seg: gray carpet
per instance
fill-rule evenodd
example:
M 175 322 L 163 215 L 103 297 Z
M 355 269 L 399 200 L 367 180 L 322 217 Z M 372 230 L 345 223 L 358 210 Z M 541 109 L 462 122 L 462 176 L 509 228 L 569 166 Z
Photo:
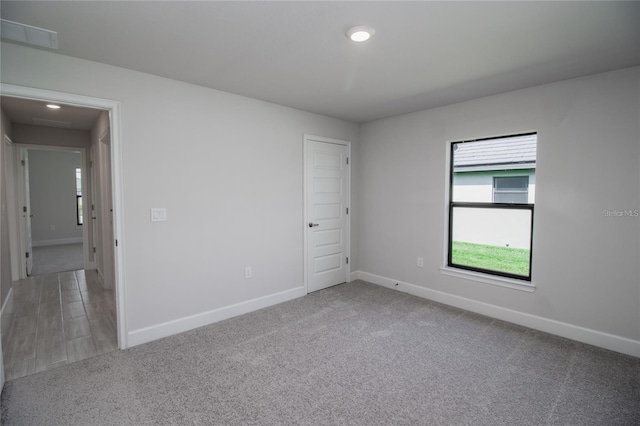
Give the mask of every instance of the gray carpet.
M 8 382 L 2 395 L 2 421 L 7 425 L 230 425 L 243 424 L 275 425 L 290 424 L 317 425 L 640 425 L 640 360 L 427 301 L 370 284 L 358 281 L 311 294 L 299 299 L 127 350 L 114 352 L 46 372 Z
M 77 244 L 70 244 L 47 246 L 33 247 L 32 251 L 33 257 L 33 266 L 31 275 L 39 275 L 84 269 L 83 246 L 82 242 Z

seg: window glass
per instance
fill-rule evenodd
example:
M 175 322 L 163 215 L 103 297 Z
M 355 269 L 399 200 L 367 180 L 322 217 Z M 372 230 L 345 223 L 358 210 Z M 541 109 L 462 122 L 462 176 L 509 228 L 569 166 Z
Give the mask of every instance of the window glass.
M 494 184 L 493 201 L 496 203 L 527 203 L 529 199 L 528 194 L 529 180 L 528 176 L 520 176 L 516 177 L 494 177 Z
M 532 211 L 528 209 L 454 207 L 452 215 L 453 222 L 452 231 L 453 236 L 452 257 L 452 263 L 458 265 L 471 268 L 528 276 L 530 268 L 530 258 Z

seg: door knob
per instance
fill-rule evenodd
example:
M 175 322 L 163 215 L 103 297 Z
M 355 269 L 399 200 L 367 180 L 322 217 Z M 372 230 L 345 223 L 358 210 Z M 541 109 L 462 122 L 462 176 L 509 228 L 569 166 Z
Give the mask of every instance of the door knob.
M 311 228 L 311 227 L 315 227 L 320 226 L 318 225 L 320 224 L 316 223 L 309 222 L 308 226 Z

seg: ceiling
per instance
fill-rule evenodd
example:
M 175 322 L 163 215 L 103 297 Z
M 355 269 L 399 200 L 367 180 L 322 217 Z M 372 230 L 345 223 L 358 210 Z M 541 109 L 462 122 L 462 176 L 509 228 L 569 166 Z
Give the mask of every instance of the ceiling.
M 0 105 L 12 123 L 82 130 L 91 130 L 94 124 L 102 111 L 98 109 L 95 109 L 58 104 L 61 108 L 56 110 L 45 107 L 49 103 L 46 102 L 2 96 L 0 99 Z
M 130 1 L 112 2 L 73 1 L 15 2 L 3 0 L 0 7 L 2 18 L 56 31 L 58 35 L 58 53 L 149 73 L 359 123 L 541 84 L 640 64 L 640 2 L 524 2 L 426 2 L 303 1 L 295 2 Z M 367 25 L 376 29 L 375 35 L 366 43 L 356 44 L 345 38 L 345 31 L 355 25 Z

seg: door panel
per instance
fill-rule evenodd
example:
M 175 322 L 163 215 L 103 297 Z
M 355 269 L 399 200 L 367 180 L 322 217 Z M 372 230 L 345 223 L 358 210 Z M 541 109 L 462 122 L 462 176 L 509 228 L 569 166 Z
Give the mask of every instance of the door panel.
M 102 244 L 102 274 L 104 287 L 109 289 L 114 287 L 114 250 L 115 244 L 113 228 L 113 211 L 111 177 L 111 156 L 110 135 L 108 131 L 105 136 L 101 137 L 98 147 L 100 157 L 101 193 L 100 208 Z
M 101 265 L 97 261 L 96 251 L 99 247 L 98 246 L 99 236 L 97 226 L 96 206 L 98 205 L 97 199 L 96 176 L 96 160 L 95 145 L 91 145 L 89 152 L 90 159 L 89 164 L 89 171 L 88 175 L 90 184 L 90 200 L 88 208 L 90 215 L 89 219 L 91 232 L 89 242 L 89 258 L 94 264 L 97 269 L 100 269 Z
M 5 149 L 4 164 L 7 201 L 6 209 L 9 226 L 8 235 L 10 246 L 11 268 L 11 277 L 12 281 L 18 281 L 21 277 L 20 273 L 21 267 L 21 245 L 19 241 L 21 233 L 19 230 L 21 217 L 18 213 L 21 209 L 18 202 L 18 198 L 17 183 L 21 181 L 16 175 L 16 170 L 21 170 L 16 168 L 16 158 L 14 146 L 10 139 L 5 135 L 4 147 Z
M 31 229 L 31 218 L 32 216 L 30 202 L 30 190 L 29 171 L 28 150 L 22 150 L 23 155 L 22 162 L 23 167 L 24 197 L 23 211 L 22 211 L 24 235 L 24 247 L 26 259 L 26 272 L 27 276 L 31 276 L 33 265 L 32 234 Z
M 306 197 L 308 222 L 306 226 L 307 238 L 307 277 L 308 291 L 311 292 L 348 281 L 348 242 L 347 238 L 348 222 L 347 210 L 349 199 L 349 166 L 347 162 L 348 146 L 343 144 L 307 139 L 306 175 L 307 180 Z

